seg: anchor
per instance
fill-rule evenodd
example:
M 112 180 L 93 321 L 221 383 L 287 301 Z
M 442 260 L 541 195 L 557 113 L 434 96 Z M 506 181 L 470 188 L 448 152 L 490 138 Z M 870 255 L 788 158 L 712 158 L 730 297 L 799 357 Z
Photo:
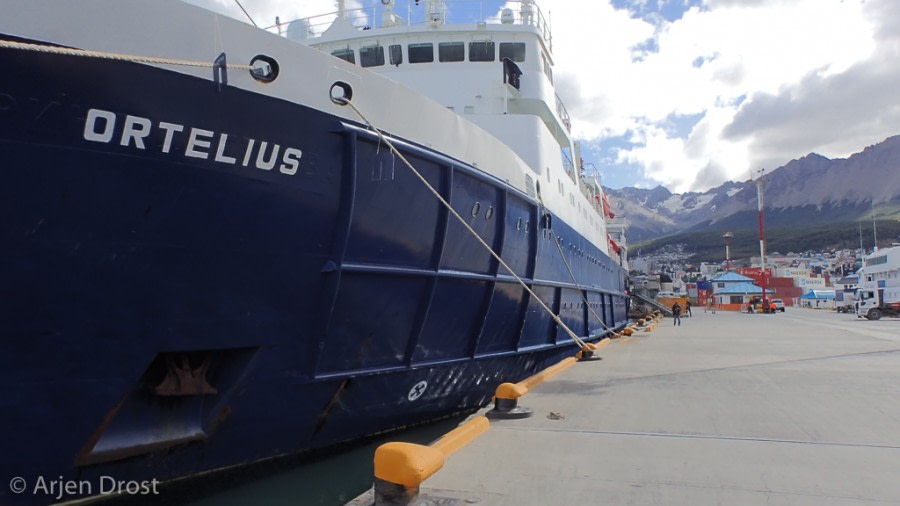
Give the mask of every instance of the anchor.
M 175 357 L 168 357 L 166 361 L 167 368 L 166 375 L 160 384 L 153 388 L 154 394 L 160 396 L 180 396 L 203 395 L 213 395 L 217 393 L 217 389 L 211 386 L 206 379 L 206 373 L 211 363 L 209 357 L 205 358 L 198 368 L 191 368 L 187 355 L 181 355 L 180 364 L 176 362 Z

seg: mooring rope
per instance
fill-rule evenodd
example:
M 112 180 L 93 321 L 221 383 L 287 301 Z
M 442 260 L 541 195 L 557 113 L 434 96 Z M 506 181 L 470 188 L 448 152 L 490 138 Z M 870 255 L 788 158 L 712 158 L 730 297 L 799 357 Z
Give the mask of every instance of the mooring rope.
M 595 311 L 591 306 L 584 294 L 582 289 L 575 276 L 569 264 L 566 259 L 558 237 L 552 227 L 550 230 L 565 266 L 572 280 L 579 292 L 583 301 L 588 309 L 606 330 L 612 332 L 612 330 Z
M 4 40 L 0 40 L 0 48 L 4 48 L 53 54 L 94 58 L 143 63 L 213 68 L 219 66 L 215 63 L 209 62 L 154 57 L 108 52 L 86 50 L 18 42 Z M 254 66 L 241 64 L 226 64 L 225 68 L 240 70 L 252 70 Z
M 546 304 L 478 234 L 466 221 L 440 194 L 425 178 L 394 146 L 390 141 L 351 101 L 344 98 L 334 98 L 339 102 L 350 106 L 356 113 L 378 136 L 389 148 L 395 154 L 466 229 L 514 278 L 523 288 L 552 318 L 580 348 L 586 349 L 587 345 Z M 156 64 L 214 68 L 218 64 L 207 62 L 145 56 L 86 50 L 0 40 L 0 48 L 17 49 L 44 53 Z M 243 70 L 253 70 L 252 65 L 226 64 L 225 68 Z M 571 270 L 566 261 L 566 266 L 572 276 Z M 600 320 L 601 324 L 608 330 L 610 329 Z
M 399 158 L 439 201 L 467 230 L 515 279 L 539 304 L 582 350 L 588 348 L 585 342 L 576 335 L 537 295 L 490 246 L 443 197 L 440 193 L 394 146 L 386 136 L 376 127 L 371 122 L 350 100 L 342 97 L 333 99 L 345 105 L 349 105 L 366 124 L 372 130 L 378 135 L 379 139 L 385 143 L 393 154 Z

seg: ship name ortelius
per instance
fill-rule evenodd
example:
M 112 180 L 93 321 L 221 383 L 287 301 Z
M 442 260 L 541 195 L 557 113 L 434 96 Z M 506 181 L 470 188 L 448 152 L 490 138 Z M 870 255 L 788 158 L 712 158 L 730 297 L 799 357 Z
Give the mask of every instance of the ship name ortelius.
M 160 121 L 155 122 L 148 118 L 131 115 L 124 115 L 101 109 L 90 109 L 87 113 L 83 134 L 84 139 L 91 142 L 108 143 L 116 141 L 119 145 L 144 150 L 148 149 L 147 145 L 154 143 L 144 141 L 153 134 L 153 139 L 162 136 L 161 144 L 157 143 L 161 153 L 172 153 L 173 140 L 177 140 L 176 144 L 184 144 L 183 156 L 234 165 L 239 164 L 244 167 L 252 166 L 264 170 L 273 170 L 277 164 L 280 174 L 295 175 L 298 170 L 302 153 L 300 149 L 286 146 L 283 151 L 281 145 L 251 138 L 231 138 L 226 134 L 170 122 Z

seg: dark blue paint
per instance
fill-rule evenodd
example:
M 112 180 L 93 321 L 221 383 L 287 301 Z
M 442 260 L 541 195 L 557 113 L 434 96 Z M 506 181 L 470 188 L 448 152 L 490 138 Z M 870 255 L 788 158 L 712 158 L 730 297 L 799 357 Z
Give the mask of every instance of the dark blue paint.
M 307 108 L 198 79 L 134 64 L 0 50 L 0 176 L 0 322 L 0 428 L 8 436 L 1 476 L 61 476 L 89 480 L 106 474 L 121 479 L 165 479 L 321 447 L 483 406 L 502 382 L 520 380 L 577 351 L 567 336 L 392 155 L 365 130 Z M 552 221 L 580 287 L 575 287 L 553 240 L 537 226 L 543 211 L 534 200 L 473 168 L 410 143 L 399 142 L 405 155 L 575 332 L 596 337 L 606 329 L 585 309 L 580 293 L 598 305 L 608 328 L 626 323 L 622 270 L 560 220 Z M 241 159 L 241 145 L 251 139 L 304 149 L 299 172 L 293 175 L 186 157 L 187 135 L 174 136 L 170 153 L 162 153 L 163 133 L 157 129 L 146 139 L 147 149 L 83 140 L 87 110 L 114 111 L 120 129 L 126 114 L 229 134 L 228 156 Z M 191 352 L 213 360 L 206 380 L 218 391 L 212 396 L 160 397 L 151 392 L 160 380 L 159 357 Z M 421 380 L 429 384 L 421 398 L 409 400 L 409 390 Z

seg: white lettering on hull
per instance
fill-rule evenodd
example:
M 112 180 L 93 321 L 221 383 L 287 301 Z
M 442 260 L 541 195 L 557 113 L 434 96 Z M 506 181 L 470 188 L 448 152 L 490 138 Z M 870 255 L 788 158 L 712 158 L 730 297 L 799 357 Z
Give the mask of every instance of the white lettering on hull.
M 226 147 L 230 145 L 230 153 L 238 153 L 240 148 L 232 146 L 241 143 L 225 133 L 218 133 L 208 130 L 162 121 L 154 123 L 151 119 L 125 114 L 121 127 L 117 130 L 117 113 L 100 109 L 90 109 L 87 114 L 83 134 L 84 140 L 100 143 L 110 143 L 117 138 L 121 146 L 144 150 L 148 149 L 146 141 L 156 130 L 162 134 L 162 143 L 159 148 L 162 153 L 172 153 L 173 141 L 180 138 L 185 140 L 183 156 L 191 158 L 207 160 L 211 157 L 214 162 L 232 165 L 237 164 L 237 158 L 226 154 Z M 283 148 L 278 144 L 246 138 L 241 165 L 246 167 L 252 163 L 256 168 L 268 171 L 272 170 L 277 166 L 280 173 L 287 175 L 295 175 L 298 171 L 303 150 L 292 147 Z

